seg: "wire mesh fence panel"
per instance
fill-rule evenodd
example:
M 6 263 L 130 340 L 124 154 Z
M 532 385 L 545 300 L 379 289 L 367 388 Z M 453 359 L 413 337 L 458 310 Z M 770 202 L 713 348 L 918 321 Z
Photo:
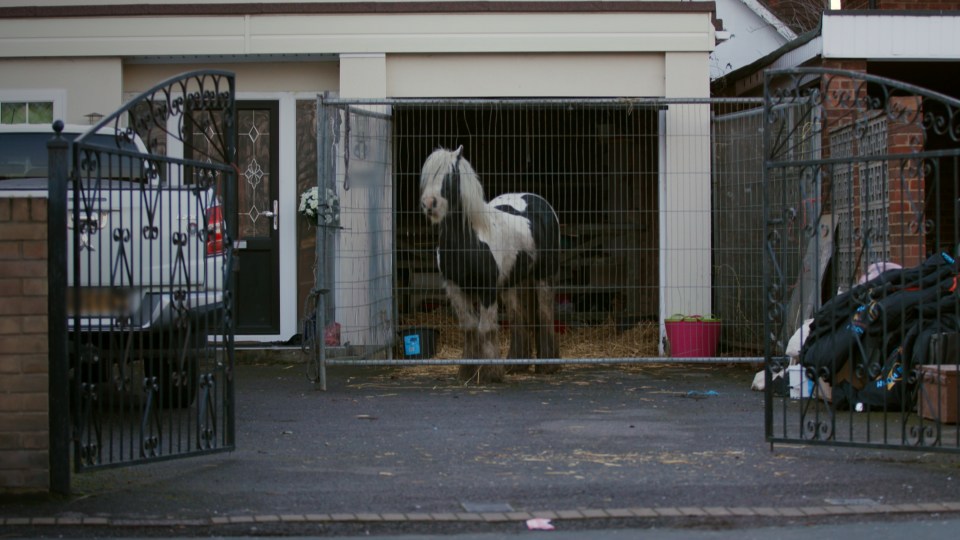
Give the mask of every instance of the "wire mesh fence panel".
M 393 344 L 395 327 L 392 289 L 393 277 L 394 230 L 392 156 L 390 149 L 390 119 L 375 106 L 365 107 L 329 107 L 324 114 L 326 135 L 333 138 L 334 144 L 329 149 L 324 164 L 328 174 L 321 176 L 318 185 L 316 220 L 320 261 L 318 268 L 324 275 L 323 286 L 330 290 L 330 302 L 325 305 L 325 320 L 333 325 L 332 338 L 342 345 L 351 347 L 351 354 L 366 356 L 377 355 Z
M 859 73 L 832 70 L 800 69 L 768 72 L 765 89 L 765 219 L 764 240 L 767 436 L 769 441 L 960 452 L 958 389 L 958 345 L 960 341 L 960 301 L 956 286 L 960 268 L 957 263 L 958 224 L 956 210 L 960 145 L 955 127 L 960 101 L 916 87 Z
M 758 246 L 762 245 L 763 223 L 762 192 L 763 169 L 762 148 L 763 117 L 761 108 L 755 102 L 736 106 L 716 104 L 712 129 L 713 154 L 712 159 L 713 182 L 711 187 L 714 230 L 713 245 L 713 268 L 715 311 L 722 314 L 724 322 L 721 332 L 721 351 L 730 352 L 741 350 L 748 355 L 759 353 L 762 342 L 762 325 L 763 297 L 759 285 L 762 281 L 762 267 Z
M 328 251 L 319 250 L 329 275 L 328 324 L 338 323 L 341 342 L 325 351 L 331 362 L 520 364 L 524 367 L 596 362 L 756 360 L 762 350 L 760 157 L 760 100 L 566 99 L 544 100 L 326 100 L 319 101 L 332 118 L 320 130 L 321 148 L 330 147 L 331 167 L 321 169 L 319 183 L 339 195 L 341 222 Z M 385 151 L 363 197 L 357 196 L 364 163 L 356 156 L 374 146 Z M 377 111 L 377 142 L 361 142 L 360 110 Z M 355 315 L 376 290 L 376 314 Z M 437 149 L 449 150 L 449 159 L 440 164 Z

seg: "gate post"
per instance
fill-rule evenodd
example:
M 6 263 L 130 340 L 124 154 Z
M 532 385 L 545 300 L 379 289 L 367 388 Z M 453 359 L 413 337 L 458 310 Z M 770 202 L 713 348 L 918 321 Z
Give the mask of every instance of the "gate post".
M 70 495 L 70 464 L 69 453 L 71 437 L 70 426 L 70 399 L 66 301 L 67 279 L 67 247 L 68 143 L 61 135 L 64 123 L 58 119 L 52 126 L 57 135 L 47 143 L 49 156 L 48 197 L 48 227 L 47 231 L 48 251 L 48 347 L 49 369 L 48 392 L 50 492 L 61 495 Z

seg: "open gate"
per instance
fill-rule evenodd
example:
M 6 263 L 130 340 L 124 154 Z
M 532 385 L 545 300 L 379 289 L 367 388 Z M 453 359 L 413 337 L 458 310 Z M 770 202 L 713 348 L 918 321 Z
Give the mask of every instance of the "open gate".
M 764 208 L 765 372 L 766 437 L 771 443 L 784 442 L 960 452 L 958 381 L 960 330 L 957 248 L 960 237 L 960 166 L 960 100 L 892 80 L 837 70 L 800 68 L 767 72 L 765 79 L 764 106 Z
M 51 334 L 52 381 L 67 385 L 51 391 L 69 397 L 69 429 L 74 470 L 81 471 L 230 450 L 234 447 L 232 264 L 236 223 L 235 81 L 231 72 L 197 71 L 174 77 L 146 91 L 75 139 L 69 147 L 58 140 L 51 144 L 51 163 L 58 163 L 57 148 L 67 153 L 61 167 L 51 171 L 51 221 L 65 215 L 65 237 L 50 236 L 51 257 L 65 257 L 62 288 L 51 275 L 51 306 L 59 305 L 63 312 L 50 314 L 51 319 L 64 320 L 63 331 Z

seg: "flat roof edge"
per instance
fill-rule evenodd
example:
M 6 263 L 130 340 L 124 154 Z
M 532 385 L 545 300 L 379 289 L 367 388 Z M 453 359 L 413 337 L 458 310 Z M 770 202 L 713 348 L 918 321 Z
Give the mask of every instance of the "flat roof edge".
M 687 13 L 715 13 L 716 8 L 714 0 L 681 2 L 663 1 L 626 1 L 578 1 L 574 2 L 552 1 L 498 1 L 430 2 L 424 1 L 372 2 L 309 2 L 186 4 L 128 4 L 69 6 L 34 6 L 0 7 L 0 18 L 69 18 L 92 17 L 170 16 L 276 15 L 334 14 L 395 14 L 428 13 L 452 14 L 461 13 Z

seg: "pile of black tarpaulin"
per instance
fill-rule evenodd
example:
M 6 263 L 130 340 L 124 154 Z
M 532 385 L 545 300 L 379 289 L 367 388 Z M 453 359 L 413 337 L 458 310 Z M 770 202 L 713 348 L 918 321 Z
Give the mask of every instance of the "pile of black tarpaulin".
M 821 378 L 832 385 L 832 402 L 838 410 L 859 403 L 866 409 L 901 410 L 913 406 L 919 366 L 929 363 L 930 339 L 939 334 L 948 334 L 960 331 L 960 297 L 957 290 L 958 266 L 954 259 L 944 252 L 930 257 L 917 267 L 887 271 L 831 299 L 816 312 L 800 353 L 801 364 L 810 379 Z

